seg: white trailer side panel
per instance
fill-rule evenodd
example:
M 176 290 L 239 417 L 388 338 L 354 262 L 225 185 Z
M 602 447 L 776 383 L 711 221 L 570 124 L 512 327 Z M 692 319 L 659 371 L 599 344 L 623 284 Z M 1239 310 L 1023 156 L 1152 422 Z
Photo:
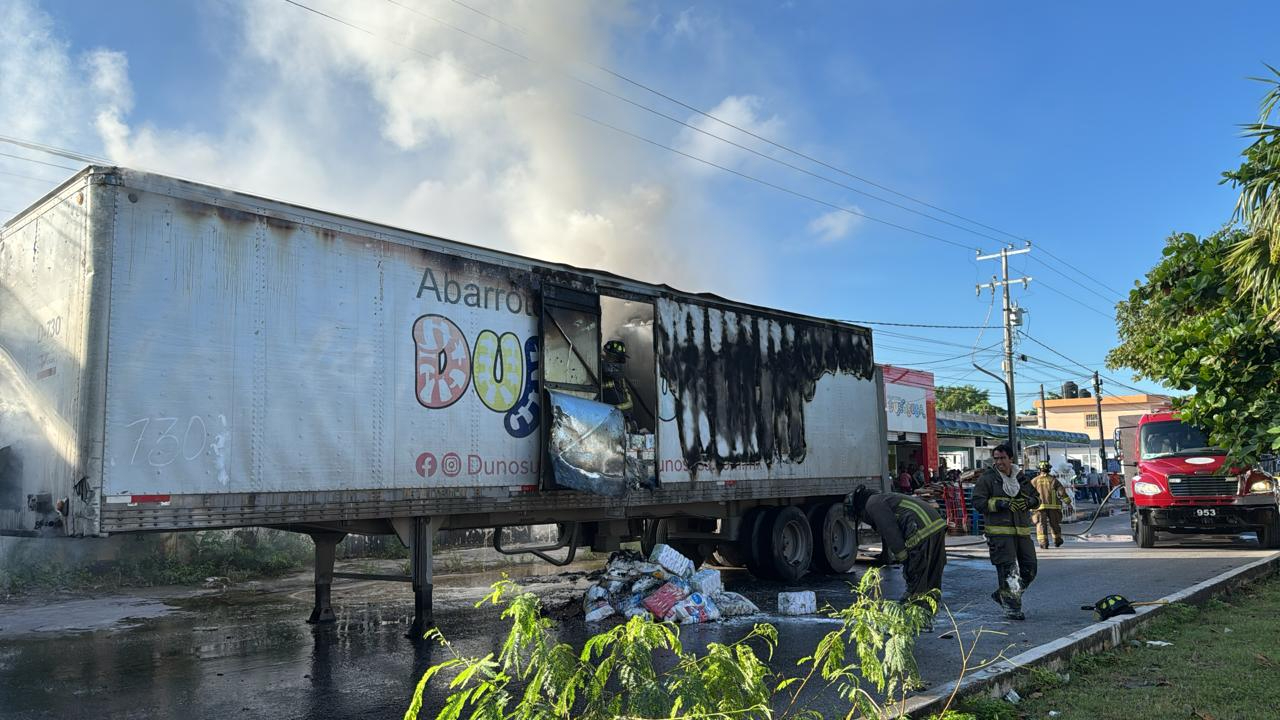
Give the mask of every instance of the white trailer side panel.
M 536 408 L 531 405 L 537 322 L 526 273 L 306 222 L 252 214 L 160 193 L 122 189 L 114 252 L 107 394 L 105 487 L 109 502 L 127 502 L 135 496 L 371 490 L 399 488 L 536 485 Z
M 90 209 L 99 199 L 81 174 L 6 225 L 0 237 L 0 452 L 4 453 L 0 469 L 0 531 L 93 534 L 96 530 L 96 503 L 92 502 L 101 450 L 100 424 L 91 420 L 100 416 L 97 393 L 102 374 L 101 358 L 94 353 L 94 330 L 90 315 L 93 293 L 104 293 L 105 259 L 95 253 L 95 240 L 90 231 Z M 109 217 L 110 208 L 94 207 L 93 211 Z

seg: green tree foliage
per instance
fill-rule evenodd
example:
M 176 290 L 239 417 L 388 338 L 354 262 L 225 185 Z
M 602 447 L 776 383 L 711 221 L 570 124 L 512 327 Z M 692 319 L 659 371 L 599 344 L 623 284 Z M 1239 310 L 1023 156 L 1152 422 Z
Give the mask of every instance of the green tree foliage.
M 1247 236 L 1243 230 L 1226 229 L 1204 239 L 1188 233 L 1169 237 L 1161 260 L 1117 308 L 1118 333 L 1123 342 L 1107 356 L 1109 368 L 1130 367 L 1140 375 L 1179 390 L 1191 390 L 1195 393 L 1176 402 L 1184 419 L 1206 431 L 1213 443 L 1227 450 L 1236 461 L 1246 462 L 1269 450 L 1280 449 L 1280 341 L 1273 326 L 1252 302 L 1240 298 L 1240 287 L 1235 275 L 1225 265 L 1226 256 Z
M 451 652 L 451 657 L 429 668 L 418 683 L 404 720 L 419 719 L 427 685 L 435 678 L 446 683 L 449 694 L 434 716 L 438 720 L 601 720 L 617 718 L 680 720 L 684 719 L 821 718 L 821 714 L 806 706 L 816 695 L 805 688 L 827 687 L 851 704 L 847 717 L 899 718 L 906 689 L 918 683 L 913 642 L 937 608 L 935 596 L 904 605 L 881 597 L 879 569 L 870 569 L 861 578 L 849 607 L 830 613 L 842 623 L 823 638 L 812 655 L 799 661 L 800 674 L 784 678 L 766 664 L 778 642 L 776 627 L 757 623 L 742 639 L 730 644 L 710 643 L 702 656 L 682 648 L 677 626 L 636 617 L 588 639 L 580 651 L 555 639 L 554 622 L 542 615 L 540 599 L 504 579 L 478 605 L 489 603 L 503 607 L 502 617 L 512 624 L 500 651 L 480 657 L 461 656 L 436 630 L 427 634 Z
M 1271 87 L 1262 100 L 1259 121 L 1245 126 L 1246 136 L 1254 140 L 1243 152 L 1243 160 L 1238 169 L 1224 173 L 1224 182 L 1229 182 L 1241 190 L 1234 219 L 1239 220 L 1245 231 L 1229 251 L 1228 265 L 1241 298 L 1266 313 L 1272 322 L 1280 326 L 1280 125 L 1272 123 L 1272 116 L 1280 113 L 1280 71 L 1268 65 L 1272 77 L 1255 78 Z
M 988 391 L 980 389 L 972 385 L 962 385 L 958 386 L 941 386 L 936 389 L 936 406 L 939 410 L 977 414 L 996 415 L 1004 414 L 1004 410 L 993 405 L 990 401 Z

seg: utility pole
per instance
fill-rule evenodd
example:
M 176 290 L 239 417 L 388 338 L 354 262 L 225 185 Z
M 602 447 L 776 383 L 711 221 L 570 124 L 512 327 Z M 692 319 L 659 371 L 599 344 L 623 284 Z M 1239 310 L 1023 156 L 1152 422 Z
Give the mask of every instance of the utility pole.
M 1008 439 L 1016 459 L 1020 456 L 1017 435 L 1016 402 L 1013 359 L 1013 329 L 1015 325 L 1021 325 L 1021 309 L 1011 304 L 1009 289 L 1011 282 L 1021 282 L 1025 290 L 1032 278 L 1026 276 L 1010 280 L 1008 272 L 1008 256 L 1028 253 L 1032 249 L 1029 240 L 1024 248 L 1015 249 L 1013 245 L 1004 246 L 997 254 L 977 255 L 977 261 L 1000 258 L 1001 262 L 1001 277 L 992 277 L 992 282 L 975 286 L 979 297 L 983 289 L 990 288 L 994 294 L 996 288 L 1001 288 L 1003 294 L 1004 360 L 1003 364 L 1004 376 L 1003 379 L 975 364 L 975 368 L 1002 381 L 1006 390 L 1008 414 Z
M 1107 473 L 1107 461 L 1105 449 L 1105 435 L 1103 426 L 1102 405 L 1101 401 L 1102 397 L 1101 384 L 1099 373 L 1095 371 L 1093 377 L 1093 383 L 1095 400 L 1098 419 L 1098 432 L 1100 444 L 1100 460 L 1101 466 L 1100 470 L 1105 476 Z
M 1040 427 L 1047 430 L 1047 412 L 1044 388 L 1043 382 L 1039 385 L 1040 401 L 1040 408 L 1039 413 Z M 1049 444 L 1047 440 L 1044 444 L 1044 455 L 1043 460 L 1048 461 L 1050 460 Z

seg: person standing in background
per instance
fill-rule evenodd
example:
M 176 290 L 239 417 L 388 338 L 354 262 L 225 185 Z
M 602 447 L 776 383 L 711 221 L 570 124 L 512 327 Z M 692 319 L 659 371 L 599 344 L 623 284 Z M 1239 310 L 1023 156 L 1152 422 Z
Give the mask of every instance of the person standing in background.
M 905 464 L 900 464 L 898 470 L 897 478 L 895 482 L 895 488 L 899 493 L 906 494 L 912 494 L 913 490 L 912 483 L 912 477 Z
M 1039 497 L 1040 505 L 1033 515 L 1039 547 L 1046 550 L 1049 546 L 1049 537 L 1052 533 L 1055 548 L 1063 544 L 1061 525 L 1064 504 L 1068 501 L 1067 492 L 1052 474 L 1050 462 L 1046 460 L 1039 464 L 1040 473 L 1031 482 Z

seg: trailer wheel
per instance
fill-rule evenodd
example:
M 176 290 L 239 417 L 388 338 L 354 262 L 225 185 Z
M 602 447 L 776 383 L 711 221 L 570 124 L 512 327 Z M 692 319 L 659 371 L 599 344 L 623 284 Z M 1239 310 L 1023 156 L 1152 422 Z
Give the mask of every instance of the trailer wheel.
M 654 546 L 666 542 L 666 531 L 665 522 L 660 519 L 646 519 L 642 521 L 643 523 L 643 532 L 641 536 L 641 551 L 646 558 L 651 556 Z
M 772 575 L 764 560 L 768 547 L 766 542 L 765 522 L 772 511 L 776 509 L 771 507 L 756 507 L 747 511 L 740 526 L 737 545 L 739 553 L 750 573 L 760 579 L 769 579 Z
M 760 527 L 763 537 L 768 543 L 767 548 L 762 548 L 766 564 L 771 566 L 772 576 L 788 583 L 795 583 L 808 572 L 813 556 L 813 537 L 808 518 L 797 506 L 786 506 L 777 509 L 765 517 L 765 521 Z
M 1135 542 L 1140 548 L 1152 548 L 1155 544 L 1155 531 L 1150 522 L 1145 519 L 1143 514 L 1139 510 L 1134 510 L 1131 516 L 1131 521 L 1132 535 Z
M 1280 548 L 1280 516 L 1273 516 L 1267 524 L 1260 527 L 1256 530 L 1257 537 L 1262 548 L 1267 549 L 1275 549 Z
M 844 574 L 853 569 L 858 555 L 859 541 L 857 524 L 846 515 L 843 501 L 816 504 L 807 513 L 815 547 L 812 554 L 811 568 L 815 573 Z

